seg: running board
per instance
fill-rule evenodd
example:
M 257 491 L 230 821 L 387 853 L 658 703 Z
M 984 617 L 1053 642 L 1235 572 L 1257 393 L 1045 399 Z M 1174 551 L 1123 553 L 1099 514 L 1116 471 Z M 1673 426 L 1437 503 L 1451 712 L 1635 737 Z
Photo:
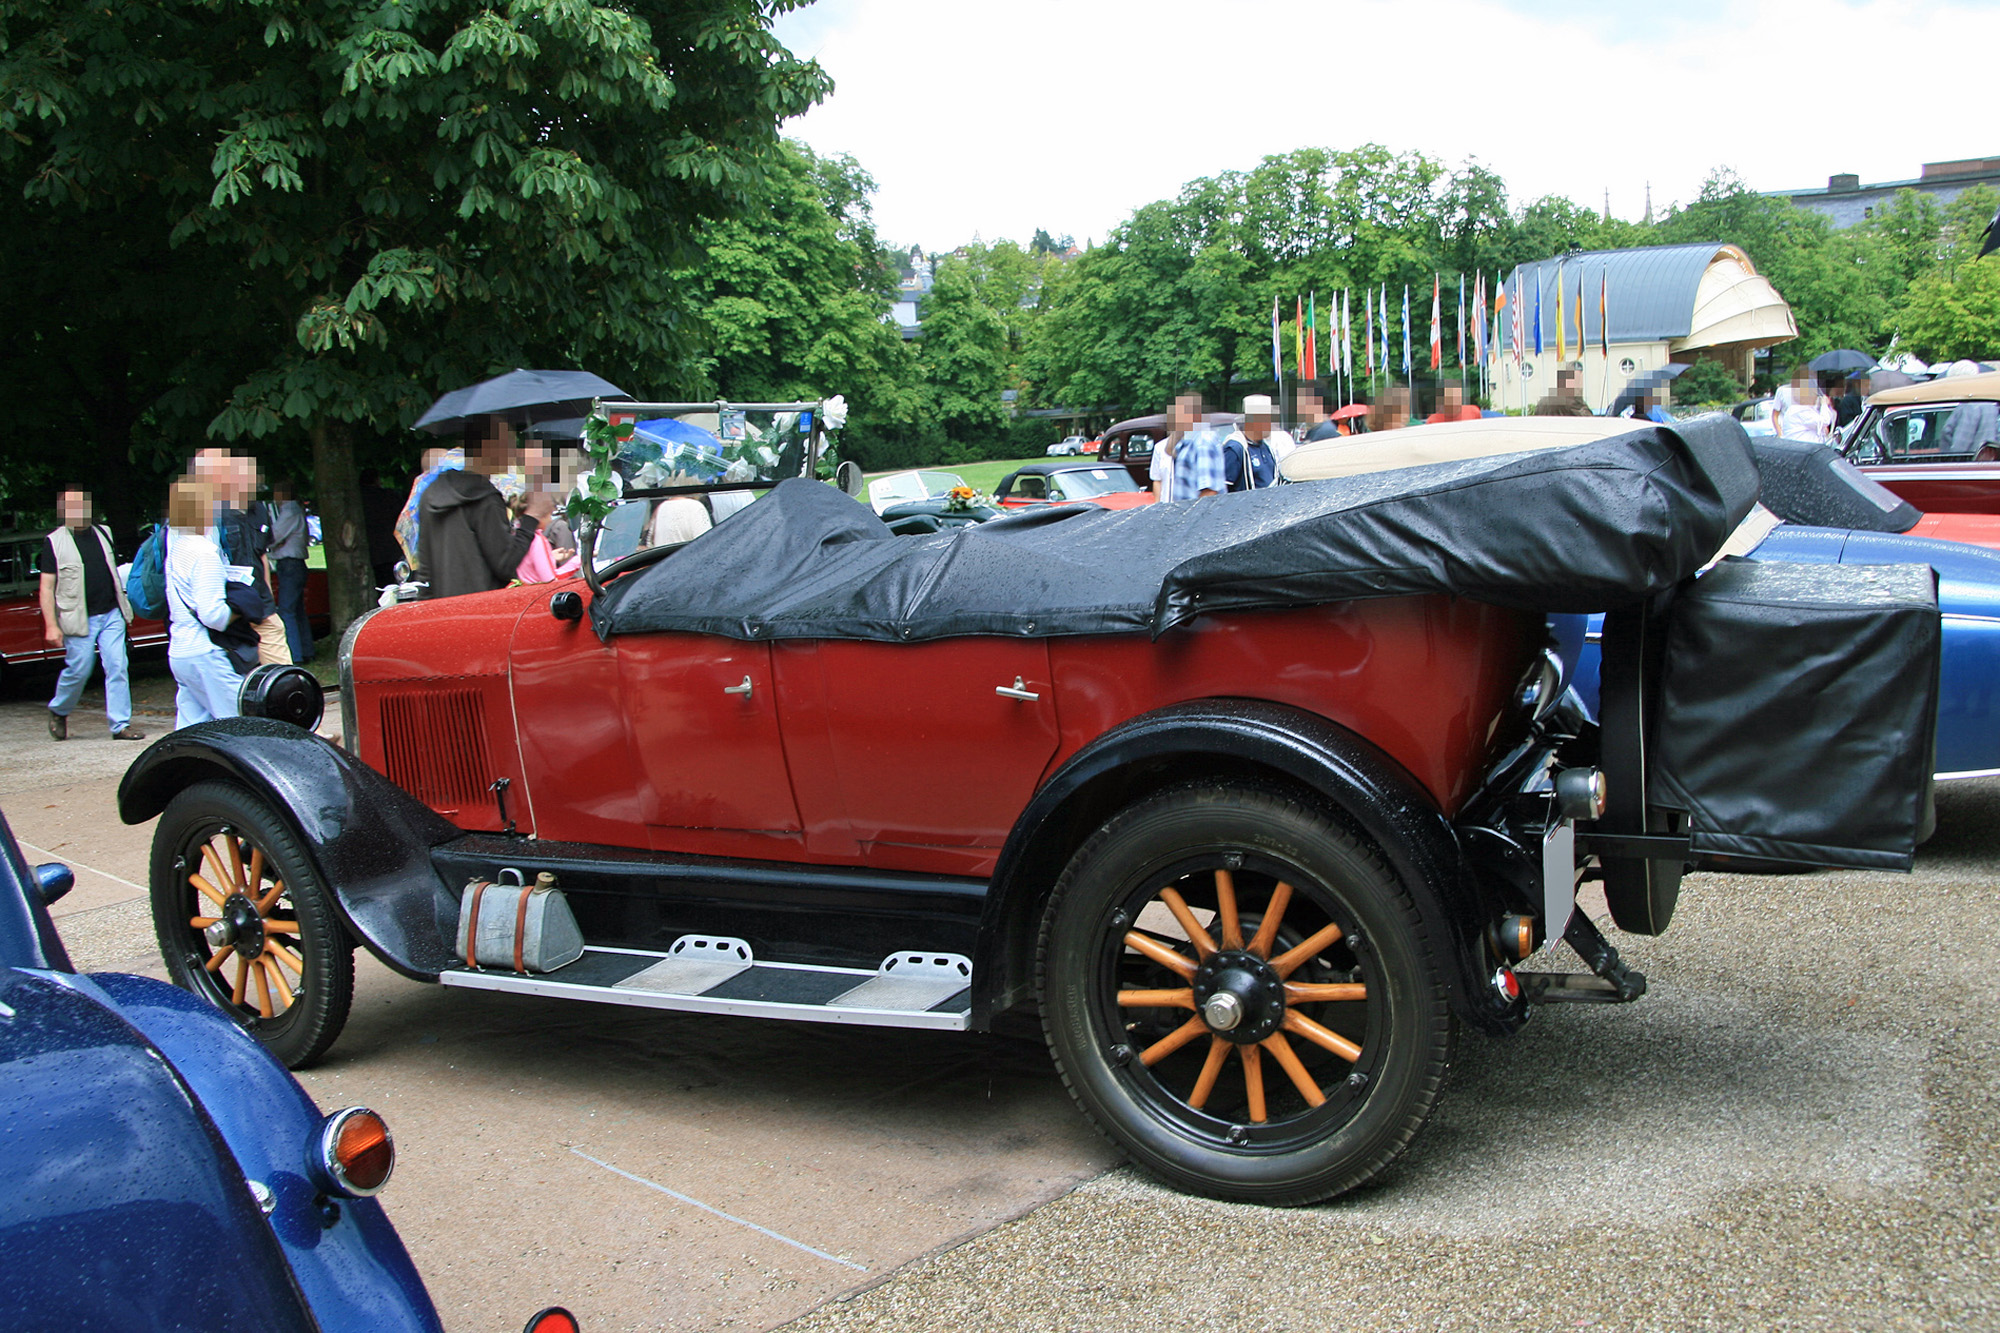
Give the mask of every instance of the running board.
M 968 1028 L 971 1004 L 969 959 L 949 953 L 896 953 L 871 970 L 756 961 L 748 944 L 740 939 L 687 935 L 676 940 L 666 953 L 588 946 L 579 959 L 553 972 L 534 974 L 460 967 L 446 970 L 439 978 L 443 985 L 689 1012 L 904 1028 L 962 1031 Z

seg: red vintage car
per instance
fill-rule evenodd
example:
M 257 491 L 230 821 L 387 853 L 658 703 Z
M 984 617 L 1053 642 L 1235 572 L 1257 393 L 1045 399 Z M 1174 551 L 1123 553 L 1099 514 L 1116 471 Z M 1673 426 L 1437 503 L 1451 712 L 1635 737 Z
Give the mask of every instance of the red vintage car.
M 1872 394 L 1847 435 L 1843 450 L 1850 460 L 1867 470 L 1871 478 L 1924 512 L 2000 515 L 2000 373 L 1984 373 L 1904 386 Z
M 1505 1034 L 1541 1003 L 1632 1001 L 1646 989 L 1574 901 L 1580 878 L 1599 877 L 1621 928 L 1657 933 L 1671 917 L 1684 864 L 1700 855 L 1907 869 L 1927 817 L 1938 617 L 1927 567 L 1787 569 L 1732 561 L 1695 577 L 1754 506 L 1758 477 L 1739 426 L 1720 418 L 1555 449 L 1126 510 L 1056 505 L 933 533 L 897 537 L 865 506 L 810 478 L 813 456 L 732 484 L 769 492 L 688 544 L 639 550 L 583 580 L 382 608 L 349 627 L 341 649 L 344 750 L 288 723 L 248 717 L 175 731 L 134 760 L 118 797 L 126 821 L 159 817 L 150 872 L 155 921 L 168 968 L 296 1066 L 322 1055 L 346 1019 L 357 943 L 408 977 L 575 1002 L 891 1027 L 981 1031 L 1034 1015 L 1084 1112 L 1132 1158 L 1180 1188 L 1287 1205 L 1325 1198 L 1375 1178 L 1419 1131 L 1444 1081 L 1458 1023 Z M 1606 609 L 1600 722 L 1581 718 L 1544 613 Z
M 64 650 L 50 647 L 44 637 L 39 598 L 39 577 L 35 572 L 45 533 L 0 534 L 0 679 L 13 669 L 41 664 L 61 664 Z M 307 578 L 305 605 L 315 633 L 323 633 L 329 628 L 327 583 L 324 570 L 311 570 Z M 165 647 L 168 633 L 165 621 L 136 617 L 127 627 L 127 641 L 130 652 Z
M 1029 463 L 1004 477 L 995 487 L 993 502 L 1003 510 L 1040 507 L 1053 504 L 1084 502 L 1112 509 L 1129 508 L 1155 502 L 1153 492 L 1133 480 L 1126 468 L 1094 462 L 1049 462 Z

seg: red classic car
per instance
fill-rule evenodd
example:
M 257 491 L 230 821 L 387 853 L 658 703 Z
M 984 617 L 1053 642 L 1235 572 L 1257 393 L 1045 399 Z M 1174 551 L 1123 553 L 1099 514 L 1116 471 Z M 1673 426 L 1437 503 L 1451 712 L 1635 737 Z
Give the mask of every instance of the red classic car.
M 1064 503 L 1086 502 L 1117 510 L 1155 502 L 1151 491 L 1133 480 L 1126 468 L 1093 462 L 1072 463 L 1048 462 L 1028 464 L 1002 478 L 995 488 L 994 503 L 1002 509 L 1017 509 Z
M 63 649 L 50 647 L 44 638 L 39 599 L 39 577 L 35 572 L 45 533 L 0 534 L 0 676 L 23 666 L 62 663 Z M 324 570 L 310 570 L 306 587 L 306 608 L 316 634 L 328 629 L 328 596 Z M 128 650 L 136 651 L 164 647 L 168 639 L 166 622 L 136 617 L 127 628 Z
M 1654 934 L 1671 918 L 1684 865 L 1698 855 L 1907 869 L 1927 819 L 1938 622 L 1929 568 L 1723 564 L 1695 578 L 1754 506 L 1758 477 L 1739 426 L 1714 418 L 1559 448 L 1128 510 L 1055 505 L 929 534 L 896 536 L 865 506 L 810 478 L 813 456 L 731 484 L 769 492 L 689 543 L 637 551 L 587 579 L 379 609 L 349 628 L 341 649 L 345 750 L 287 723 L 248 717 L 175 731 L 134 760 L 118 796 L 127 822 L 157 817 L 150 890 L 166 965 L 295 1066 L 323 1054 L 347 1017 L 356 943 L 411 978 L 581 1002 L 894 1027 L 978 1031 L 1033 1014 L 1084 1112 L 1132 1158 L 1180 1188 L 1275 1204 L 1319 1200 L 1376 1177 L 1418 1132 L 1444 1082 L 1457 1023 L 1505 1034 L 1541 1003 L 1632 1001 L 1646 989 L 1574 900 L 1580 877 L 1599 877 L 1620 927 Z M 1581 717 L 1543 613 L 1606 610 L 1599 722 Z M 1554 963 L 1563 942 L 1589 971 Z
M 1868 470 L 1871 478 L 1925 512 L 2000 515 L 2000 372 L 1943 379 L 1886 390 L 1869 396 L 1863 414 L 1847 433 L 1844 451 L 1850 460 Z

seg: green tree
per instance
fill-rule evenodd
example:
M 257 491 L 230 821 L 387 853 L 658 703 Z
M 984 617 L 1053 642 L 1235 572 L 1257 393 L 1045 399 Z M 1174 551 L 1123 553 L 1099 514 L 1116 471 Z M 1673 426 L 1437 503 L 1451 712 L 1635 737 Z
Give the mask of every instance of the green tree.
M 967 461 L 982 456 L 983 448 L 1001 429 L 1006 417 L 1001 395 L 1007 379 L 1007 330 L 1005 320 L 980 296 L 978 269 L 966 261 L 945 256 L 936 267 L 933 288 L 922 304 L 922 328 L 918 349 L 931 416 L 952 447 L 943 461 Z
M 2000 328 L 2000 259 L 1991 256 L 1948 269 L 1939 267 L 1913 281 L 1894 323 L 1900 346 L 1931 362 L 1991 357 Z
M 1675 403 L 1693 406 L 1732 404 L 1744 396 L 1745 388 L 1727 368 L 1717 361 L 1699 358 L 1673 382 L 1672 396 Z
M 702 323 L 689 391 L 695 397 L 721 396 L 741 401 L 784 400 L 842 394 L 850 404 L 847 446 L 866 463 L 871 443 L 918 428 L 926 411 L 914 353 L 887 316 L 896 294 L 896 272 L 908 258 L 884 248 L 874 231 L 869 204 L 874 182 L 851 157 L 820 158 L 801 143 L 783 143 L 748 208 L 705 226 L 700 233 L 700 261 L 674 274 L 674 282 Z
M 11 225 L 58 231 L 89 215 L 143 238 L 201 256 L 213 314 L 237 328 L 250 353 L 217 393 L 199 375 L 141 386 L 149 412 L 178 405 L 220 439 L 264 440 L 309 462 L 327 532 L 336 620 L 357 614 L 366 595 L 356 445 L 396 437 L 437 392 L 519 364 L 580 364 L 636 386 L 672 385 L 688 373 L 693 321 L 670 275 L 686 263 L 698 224 L 741 208 L 775 150 L 775 126 L 825 94 L 825 75 L 777 45 L 759 0 L 697 0 L 599 5 L 580 0 L 159 0 L 145 5 L 26 0 L 10 5 L 0 51 L 0 169 L 24 199 Z

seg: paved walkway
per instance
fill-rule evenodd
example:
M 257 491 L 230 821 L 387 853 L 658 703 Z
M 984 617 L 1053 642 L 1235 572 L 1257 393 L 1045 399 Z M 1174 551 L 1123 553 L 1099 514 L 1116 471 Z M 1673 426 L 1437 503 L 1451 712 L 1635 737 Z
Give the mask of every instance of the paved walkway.
M 1217 1204 L 1174 1194 L 1123 1167 L 1083 1124 L 1036 1042 L 684 1016 L 443 990 L 362 962 L 353 1019 L 328 1061 L 303 1079 L 323 1107 L 369 1103 L 395 1127 L 402 1160 L 386 1202 L 452 1330 L 510 1329 L 540 1304 L 568 1303 L 591 1331 L 736 1327 L 1013 1329 L 1970 1328 L 2000 1324 L 2000 779 L 1943 787 L 1940 830 L 1912 875 L 1690 876 L 1673 929 L 1660 939 L 1614 937 L 1654 990 L 1633 1007 L 1551 1007 L 1513 1039 L 1466 1038 L 1448 1096 L 1403 1166 L 1382 1186 L 1319 1208 L 1285 1211 Z M 137 749 L 86 732 L 58 747 L 42 732 L 40 701 L 14 690 L 0 706 L 0 804 L 36 859 L 58 856 L 79 869 L 60 924 L 81 966 L 160 973 L 143 891 L 150 828 L 126 829 L 111 811 L 118 776 Z

